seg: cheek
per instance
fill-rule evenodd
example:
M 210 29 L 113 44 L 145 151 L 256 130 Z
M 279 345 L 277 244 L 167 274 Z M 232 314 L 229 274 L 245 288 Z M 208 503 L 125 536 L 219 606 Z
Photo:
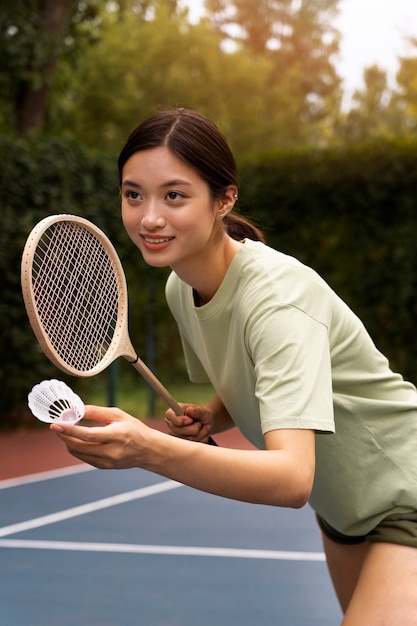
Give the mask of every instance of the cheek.
M 126 232 L 129 237 L 136 247 L 140 248 L 140 244 L 141 242 L 140 238 L 138 234 L 138 227 L 137 220 L 134 213 L 130 211 L 122 211 L 122 222 Z
M 129 210 L 129 208 L 124 207 L 122 203 L 121 214 L 122 222 L 127 232 L 130 233 L 134 229 L 136 224 L 136 220 L 135 213 L 131 210 Z

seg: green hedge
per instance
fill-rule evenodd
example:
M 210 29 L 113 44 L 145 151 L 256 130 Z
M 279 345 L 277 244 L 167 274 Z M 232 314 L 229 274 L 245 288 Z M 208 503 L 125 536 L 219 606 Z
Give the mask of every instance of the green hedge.
M 129 286 L 138 286 L 130 290 L 130 308 L 132 332 L 135 346 L 142 355 L 145 348 L 145 329 L 149 319 L 149 312 L 147 308 L 149 285 L 161 295 L 154 297 L 155 302 L 151 313 L 155 324 L 163 328 L 159 336 L 161 344 L 172 327 L 164 332 L 161 316 L 163 310 L 166 319 L 165 307 L 161 301 L 163 296 L 161 287 L 166 279 L 163 273 L 151 274 L 125 233 L 120 218 L 116 157 L 91 153 L 70 140 L 53 137 L 41 137 L 30 140 L 17 140 L 0 136 L 0 157 L 2 165 L 0 170 L 0 270 L 2 275 L 0 310 L 0 384 L 2 391 L 0 397 L 0 428 L 35 423 L 26 406 L 28 392 L 34 384 L 46 377 L 53 376 L 67 380 L 66 376 L 50 364 L 39 348 L 29 324 L 21 295 L 20 274 L 21 255 L 26 239 L 34 225 L 47 215 L 58 213 L 71 213 L 86 217 L 102 228 L 115 244 L 125 267 Z M 76 388 L 80 381 L 72 379 L 71 385 Z
M 417 381 L 417 340 L 414 328 L 417 317 L 417 247 L 415 241 L 417 230 L 417 144 L 385 143 L 353 148 L 272 154 L 240 165 L 240 210 L 263 226 L 270 244 L 299 258 L 316 269 L 361 317 L 377 344 L 389 357 L 393 366 L 413 381 Z M 125 233 L 120 220 L 116 157 L 89 152 L 70 140 L 54 137 L 20 140 L 0 136 L 0 154 L 2 165 L 0 172 L 0 267 L 2 278 L 2 295 L 0 303 L 0 400 L 1 428 L 34 423 L 27 417 L 26 394 L 33 384 L 48 376 L 62 376 L 39 350 L 24 309 L 20 286 L 20 262 L 23 246 L 32 227 L 44 216 L 55 213 L 75 213 L 88 218 L 104 229 L 116 246 L 126 271 L 129 286 L 130 330 L 133 342 L 139 353 L 167 384 L 177 374 L 186 375 L 175 326 L 164 302 L 163 289 L 167 271 L 147 268 Z M 155 339 L 156 359 L 154 363 L 148 342 L 151 325 Z M 133 368 L 121 366 L 128 376 Z
M 318 271 L 347 302 L 362 319 L 377 345 L 390 359 L 392 367 L 417 383 L 417 335 L 415 328 L 417 317 L 417 144 L 399 143 L 383 143 L 363 146 L 299 153 L 270 155 L 255 163 L 247 163 L 241 168 L 242 184 L 242 212 L 254 216 L 265 228 L 268 241 L 274 246 L 297 257 Z

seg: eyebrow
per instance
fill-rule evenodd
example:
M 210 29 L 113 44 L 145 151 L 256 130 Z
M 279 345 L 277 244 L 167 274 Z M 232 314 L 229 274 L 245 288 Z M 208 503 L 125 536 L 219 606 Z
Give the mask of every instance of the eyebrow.
M 174 179 L 162 184 L 160 187 L 165 188 L 173 186 L 182 185 L 190 186 L 193 185 L 189 182 L 181 179 Z M 123 182 L 122 180 L 122 186 L 127 186 L 136 188 L 141 189 L 142 187 L 143 186 L 138 183 L 133 181 L 128 180 L 124 180 Z
M 139 184 L 129 180 L 123 180 L 121 184 L 122 186 L 126 186 L 138 188 L 141 188 L 141 184 L 140 186 Z

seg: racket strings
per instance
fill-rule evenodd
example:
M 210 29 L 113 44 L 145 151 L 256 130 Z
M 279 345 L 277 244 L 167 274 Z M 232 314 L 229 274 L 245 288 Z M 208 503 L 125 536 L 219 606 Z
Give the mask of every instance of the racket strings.
M 34 256 L 32 268 L 32 282 L 37 311 L 45 332 L 58 355 L 69 365 L 79 371 L 87 371 L 99 363 L 108 351 L 117 328 L 118 318 L 119 292 L 115 271 L 111 259 L 100 241 L 88 230 L 80 225 L 69 222 L 58 222 L 45 231 L 39 242 Z

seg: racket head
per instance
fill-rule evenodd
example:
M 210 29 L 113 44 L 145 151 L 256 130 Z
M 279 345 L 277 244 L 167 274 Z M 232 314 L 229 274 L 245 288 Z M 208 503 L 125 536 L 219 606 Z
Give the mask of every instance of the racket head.
M 104 370 L 115 358 L 122 355 L 133 361 L 137 358 L 128 336 L 128 301 L 126 280 L 121 262 L 111 242 L 99 228 L 84 218 L 74 215 L 60 214 L 46 217 L 35 226 L 29 235 L 23 251 L 21 269 L 21 281 L 23 298 L 31 326 L 43 352 L 59 369 L 71 375 L 84 377 L 93 376 Z

